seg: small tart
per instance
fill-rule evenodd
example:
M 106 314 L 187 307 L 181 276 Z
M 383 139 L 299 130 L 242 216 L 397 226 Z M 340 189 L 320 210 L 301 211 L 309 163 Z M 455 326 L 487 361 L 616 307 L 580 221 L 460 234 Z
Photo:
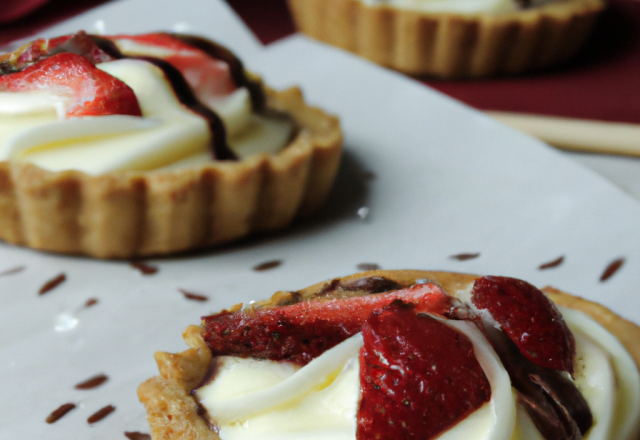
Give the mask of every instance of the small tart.
M 213 356 L 203 337 L 204 327 L 192 325 L 184 331 L 183 337 L 190 348 L 180 353 L 156 352 L 155 357 L 161 375 L 147 380 L 138 387 L 138 398 L 145 405 L 154 440 L 220 440 L 218 435 L 201 415 L 202 411 L 191 392 L 204 378 Z M 395 282 L 402 288 L 426 281 L 439 285 L 447 293 L 466 291 L 479 276 L 459 273 L 409 270 L 386 271 L 376 270 L 318 283 L 296 292 L 278 291 L 269 299 L 252 303 L 249 308 L 266 308 L 293 304 L 320 298 L 364 296 L 370 293 L 366 291 L 346 289 L 327 294 L 327 287 L 331 285 L 346 285 L 355 280 L 374 277 L 382 277 Z M 598 322 L 620 341 L 640 370 L 640 346 L 636 343 L 640 338 L 640 327 L 596 303 L 563 292 L 551 287 L 546 287 L 541 290 L 555 303 L 584 313 Z M 230 308 L 232 312 L 241 309 L 242 303 Z
M 10 243 L 52 252 L 87 255 L 99 258 L 129 258 L 173 253 L 225 243 L 254 233 L 272 231 L 286 227 L 294 218 L 310 216 L 327 198 L 340 162 L 342 137 L 338 119 L 306 104 L 299 89 L 293 88 L 278 92 L 265 88 L 266 111 L 285 114 L 295 122 L 296 130 L 294 137 L 277 154 L 257 153 L 239 160 L 214 160 L 190 167 L 144 171 L 113 171 L 95 175 L 73 170 L 57 171 L 46 170 L 26 161 L 10 160 L 0 161 L 0 239 Z
M 372 5 L 360 0 L 288 0 L 297 29 L 314 38 L 352 52 L 379 64 L 413 75 L 430 75 L 442 78 L 471 78 L 520 73 L 545 68 L 565 62 L 579 50 L 593 27 L 596 17 L 605 8 L 606 0 L 559 0 L 539 6 L 506 13 L 468 13 L 428 12 L 407 8 L 398 8 L 389 3 Z

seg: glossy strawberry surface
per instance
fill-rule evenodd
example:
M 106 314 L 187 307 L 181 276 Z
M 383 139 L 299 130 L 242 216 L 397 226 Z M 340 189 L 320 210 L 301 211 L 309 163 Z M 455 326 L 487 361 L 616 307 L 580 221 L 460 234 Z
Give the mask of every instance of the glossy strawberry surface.
M 572 334 L 558 310 L 548 298 L 539 290 L 530 284 L 518 279 L 503 277 L 488 276 L 476 280 L 472 292 L 472 302 L 479 309 L 487 310 L 502 329 L 516 345 L 524 356 L 535 364 L 545 367 L 568 372 L 572 374 L 575 355 L 575 342 Z
M 360 356 L 360 380 L 362 393 L 358 417 L 357 440 L 389 439 L 432 439 L 466 417 L 490 399 L 491 389 L 487 378 L 475 356 L 473 345 L 467 336 L 436 319 L 427 315 L 417 315 L 413 307 L 394 302 L 383 311 L 374 312 L 363 327 L 364 346 Z
M 396 300 L 414 304 L 416 312 L 426 312 L 443 316 L 452 309 L 452 299 L 437 286 L 430 284 L 421 284 L 412 287 L 389 292 L 342 299 L 307 301 L 288 306 L 268 308 L 259 310 L 243 310 L 232 313 L 225 312 L 203 318 L 204 338 L 214 355 L 231 355 L 278 360 L 287 360 L 304 364 L 351 336 L 361 331 L 363 324 L 374 310 L 381 309 Z
M 115 114 L 141 116 L 141 111 L 136 97 L 132 89 L 121 81 L 95 67 L 87 58 L 73 53 L 66 52 L 50 56 L 21 71 L 0 76 L 0 92 L 15 92 L 44 91 L 52 93 L 63 100 L 66 106 L 66 117 L 109 115 Z

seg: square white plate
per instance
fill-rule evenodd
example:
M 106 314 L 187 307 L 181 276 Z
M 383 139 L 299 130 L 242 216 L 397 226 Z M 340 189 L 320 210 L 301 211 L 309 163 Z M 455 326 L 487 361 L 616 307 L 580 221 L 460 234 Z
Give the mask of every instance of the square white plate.
M 295 290 L 325 279 L 356 272 L 359 263 L 375 263 L 386 269 L 421 268 L 516 276 L 540 286 L 550 284 L 605 304 L 626 317 L 640 323 L 637 287 L 640 283 L 640 205 L 610 183 L 543 144 L 495 122 L 485 116 L 419 84 L 344 53 L 296 36 L 263 49 L 223 3 L 210 0 L 154 1 L 134 0 L 110 3 L 48 31 L 47 35 L 93 28 L 99 19 L 108 33 L 130 33 L 177 28 L 217 39 L 242 55 L 248 65 L 277 87 L 301 85 L 309 101 L 339 115 L 345 131 L 345 156 L 334 193 L 315 220 L 299 224 L 283 233 L 193 255 L 150 261 L 160 272 L 145 276 L 124 262 L 98 261 L 84 258 L 51 255 L 0 244 L 0 272 L 23 265 L 22 272 L 0 276 L 0 439 L 123 439 L 125 431 L 149 432 L 144 411 L 135 394 L 137 384 L 157 373 L 153 357 L 155 350 L 177 351 L 185 348 L 180 332 L 202 316 L 239 302 L 265 298 L 278 290 Z M 101 372 L 110 379 L 97 389 L 80 391 L 74 385 Z M 44 423 L 49 412 L 70 401 L 78 407 L 54 424 Z M 598 280 L 607 265 L 620 256 L 626 262 L 606 283 Z M 38 296 L 41 285 L 63 272 L 68 279 L 49 293 Z M 100 422 L 89 425 L 86 418 L 108 404 L 117 410 Z M 179 288 L 210 296 L 208 303 L 184 299 Z M 252 269 L 256 264 L 279 259 L 282 265 L 262 273 Z M 564 255 L 564 264 L 542 272 L 537 266 Z M 480 253 L 480 257 L 462 262 L 449 257 L 461 253 Z M 99 301 L 89 308 L 84 303 L 93 297 Z

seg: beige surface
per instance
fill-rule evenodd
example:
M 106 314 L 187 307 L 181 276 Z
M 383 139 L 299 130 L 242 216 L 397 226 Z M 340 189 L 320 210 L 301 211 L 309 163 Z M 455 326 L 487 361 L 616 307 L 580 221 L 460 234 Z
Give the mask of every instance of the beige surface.
M 90 255 L 99 258 L 126 258 L 164 254 L 225 243 L 254 233 L 284 228 L 296 217 L 308 216 L 324 202 L 330 190 L 340 162 L 342 138 L 339 121 L 318 109 L 306 106 L 297 87 L 280 92 L 267 91 L 267 107 L 288 113 L 298 124 L 299 134 L 277 155 L 260 154 L 238 161 L 215 161 L 199 167 L 172 171 L 115 172 L 93 177 L 77 171 L 50 172 L 29 163 L 0 162 L 0 240 L 52 252 Z
M 203 379 L 212 356 L 202 338 L 202 327 L 190 326 L 183 334 L 184 339 L 191 348 L 178 354 L 159 352 L 155 355 L 161 375 L 145 381 L 138 389 L 139 398 L 146 408 L 154 440 L 218 440 L 219 436 L 209 428 L 203 418 L 198 415 L 196 404 L 189 392 Z M 616 315 L 601 305 L 573 296 L 547 286 L 543 291 L 557 304 L 580 310 L 595 319 L 617 337 L 630 353 L 638 365 L 640 365 L 640 347 L 637 343 L 640 338 L 640 327 Z M 371 271 L 357 274 L 340 279 L 345 280 L 363 277 L 380 276 L 396 281 L 402 286 L 412 286 L 417 279 L 426 279 L 440 285 L 445 291 L 450 292 L 467 288 L 479 276 L 459 273 L 406 270 L 402 271 Z M 277 291 L 270 299 L 252 304 L 252 307 L 270 307 L 313 299 L 327 282 L 321 282 L 296 292 Z M 351 296 L 360 296 L 366 292 L 345 292 Z M 237 309 L 242 305 L 236 305 L 229 310 Z
M 356 0 L 287 0 L 298 29 L 314 38 L 353 52 L 379 64 L 413 75 L 429 75 L 446 78 L 481 77 L 504 74 L 513 74 L 543 68 L 561 63 L 575 54 L 587 37 L 599 12 L 605 7 L 605 0 L 572 0 L 553 2 L 538 8 L 503 14 L 478 14 L 430 13 L 395 8 L 385 4 L 373 6 Z

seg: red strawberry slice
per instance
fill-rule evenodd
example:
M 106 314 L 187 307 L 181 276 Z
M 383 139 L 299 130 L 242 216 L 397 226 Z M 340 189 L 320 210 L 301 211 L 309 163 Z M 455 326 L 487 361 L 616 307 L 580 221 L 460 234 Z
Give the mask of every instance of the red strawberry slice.
M 438 286 L 431 284 L 420 284 L 409 288 L 383 293 L 342 299 L 307 301 L 288 306 L 233 312 L 224 312 L 203 318 L 205 340 L 215 356 L 220 355 L 248 356 L 276 360 L 286 360 L 305 364 L 325 351 L 360 331 L 365 321 L 374 310 L 383 308 L 395 300 L 415 304 L 417 312 L 425 312 L 445 316 L 452 308 L 452 299 Z
M 61 53 L 44 59 L 22 71 L 0 76 L 0 92 L 48 91 L 67 100 L 66 117 L 108 115 L 115 114 L 141 116 L 141 111 L 136 97 L 132 89 L 121 81 L 95 67 L 89 60 L 79 55 L 71 53 Z
M 200 100 L 206 103 L 210 99 L 226 96 L 236 90 L 237 86 L 233 79 L 229 64 L 222 60 L 213 58 L 207 53 L 181 41 L 173 36 L 163 33 L 156 33 L 143 35 L 118 35 L 107 38 L 118 44 L 119 41 L 128 40 L 148 47 L 148 52 L 129 52 L 120 47 L 125 56 L 153 56 L 163 59 L 171 64 L 179 70 Z M 156 49 L 162 49 L 171 53 L 164 55 L 157 53 Z
M 512 278 L 490 276 L 476 280 L 472 292 L 472 302 L 478 309 L 486 309 L 501 326 L 503 330 L 516 345 L 524 356 L 535 364 L 545 367 L 568 372 L 572 375 L 575 355 L 575 342 L 572 334 L 561 315 L 552 302 L 538 289 L 524 281 Z
M 78 54 L 86 58 L 93 64 L 110 61 L 114 58 L 99 48 L 90 37 L 83 30 L 76 33 L 50 39 L 37 39 L 19 49 L 7 58 L 12 64 L 11 69 L 4 69 L 10 72 L 20 71 L 46 58 L 59 53 L 68 52 Z
M 491 395 L 490 384 L 474 353 L 473 345 L 467 336 L 428 315 L 416 315 L 414 307 L 395 302 L 381 312 L 374 312 L 363 327 L 364 344 L 360 356 L 360 381 L 362 394 L 358 416 L 357 440 L 421 438 L 432 439 L 462 420 L 489 400 Z

